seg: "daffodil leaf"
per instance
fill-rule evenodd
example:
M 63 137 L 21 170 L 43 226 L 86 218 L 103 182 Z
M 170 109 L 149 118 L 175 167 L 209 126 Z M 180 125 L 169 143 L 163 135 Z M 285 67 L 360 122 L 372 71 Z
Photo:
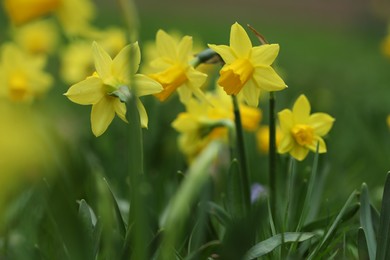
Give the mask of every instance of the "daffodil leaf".
M 244 203 L 243 193 L 242 188 L 240 184 L 241 183 L 240 172 L 240 168 L 239 163 L 237 159 L 233 159 L 230 166 L 228 174 L 227 183 L 227 202 L 228 200 L 227 207 L 228 211 L 233 218 L 240 218 L 243 214 L 245 212 Z
M 358 233 L 358 250 L 359 260 L 363 260 L 370 259 L 369 256 L 369 252 L 367 246 L 367 242 L 364 230 L 362 229 L 364 228 L 359 228 Z
M 122 214 L 119 207 L 118 203 L 106 179 L 104 177 L 104 182 L 107 186 L 108 189 L 110 193 L 114 208 L 116 218 L 120 234 L 121 234 L 122 238 L 125 238 L 126 234 L 126 224 L 123 219 Z
M 218 221 L 224 226 L 228 223 L 230 222 L 231 218 L 229 214 L 223 208 L 217 204 L 211 201 L 209 201 L 205 203 L 205 208 L 209 214 L 215 216 Z
M 204 259 L 208 259 L 209 256 L 213 253 L 217 251 L 221 244 L 222 243 L 218 240 L 213 240 L 203 245 L 197 250 L 192 253 L 185 258 L 185 260 Z
M 376 255 L 376 249 L 377 245 L 376 240 L 371 213 L 370 201 L 367 184 L 363 183 L 362 186 L 361 191 L 360 202 L 361 206 L 360 215 L 360 223 L 362 227 L 366 242 L 367 242 L 367 247 L 369 254 L 369 259 L 374 260 Z
M 260 257 L 271 252 L 272 251 L 276 248 L 282 245 L 287 243 L 302 242 L 315 237 L 315 233 L 288 232 L 282 234 L 278 234 L 257 244 L 248 250 L 243 259 L 248 260 L 254 259 L 258 257 Z
M 379 228 L 377 248 L 376 257 L 377 260 L 382 260 L 389 259 L 390 255 L 390 172 L 388 172 L 386 179 L 382 200 L 382 204 L 380 216 L 380 223 Z

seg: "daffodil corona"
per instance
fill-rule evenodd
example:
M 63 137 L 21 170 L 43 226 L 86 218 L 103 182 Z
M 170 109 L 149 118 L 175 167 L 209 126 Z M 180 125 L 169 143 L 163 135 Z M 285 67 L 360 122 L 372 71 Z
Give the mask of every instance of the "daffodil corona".
M 156 42 L 158 57 L 151 62 L 151 67 L 153 67 L 156 72 L 149 75 L 152 78 L 159 82 L 164 88 L 162 92 L 155 95 L 160 101 L 164 101 L 177 89 L 181 102 L 185 103 L 189 101 L 193 94 L 200 99 L 205 99 L 204 95 L 200 88 L 207 79 L 207 75 L 196 70 L 189 62 L 193 58 L 192 51 L 192 38 L 188 36 L 184 36 L 179 42 L 177 42 L 163 30 L 158 30 L 156 38 Z
M 142 127 L 147 127 L 148 119 L 145 109 L 138 97 L 146 95 L 158 93 L 162 90 L 161 85 L 155 81 L 141 74 L 134 74 L 138 69 L 140 61 L 140 52 L 138 43 L 125 46 L 113 60 L 106 51 L 95 42 L 92 47 L 96 71 L 93 75 L 82 81 L 72 86 L 65 95 L 72 101 L 82 105 L 92 105 L 91 120 L 92 130 L 95 136 L 99 136 L 104 133 L 116 114 L 124 121 L 127 122 L 126 117 L 126 105 L 117 97 L 112 94 L 117 91 L 122 87 L 126 87 L 133 91 L 137 95 L 136 102 L 140 117 Z
M 310 114 L 311 107 L 309 102 L 305 95 L 301 95 L 296 101 L 292 110 L 286 109 L 278 113 L 281 130 L 281 139 L 278 148 L 278 153 L 290 153 L 291 156 L 300 161 L 305 158 L 310 150 L 315 152 L 318 144 L 318 153 L 324 153 L 327 151 L 325 142 L 322 137 L 328 133 L 332 127 L 334 122 L 334 118 L 327 114 L 323 113 L 316 113 Z
M 247 34 L 241 25 L 236 23 L 231 26 L 230 41 L 230 46 L 209 44 L 209 47 L 219 54 L 225 62 L 225 66 L 221 69 L 218 84 L 223 87 L 226 93 L 230 95 L 235 95 L 242 96 L 245 101 L 251 106 L 257 107 L 261 90 L 270 91 L 277 91 L 285 89 L 286 85 L 284 82 L 273 69 L 271 65 L 277 57 L 279 50 L 279 44 L 265 44 L 260 46 L 252 47 L 252 44 Z

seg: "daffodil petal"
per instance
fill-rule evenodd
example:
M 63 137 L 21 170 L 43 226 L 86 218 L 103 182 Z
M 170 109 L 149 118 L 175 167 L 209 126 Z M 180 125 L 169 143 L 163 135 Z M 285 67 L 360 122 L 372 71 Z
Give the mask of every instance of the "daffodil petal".
M 254 66 L 262 65 L 269 66 L 273 63 L 277 56 L 279 52 L 279 45 L 277 44 L 264 44 L 266 45 L 257 46 L 252 48 L 251 61 Z
M 292 136 L 288 133 L 287 133 L 283 135 L 277 148 L 278 148 L 278 153 L 285 154 L 283 153 L 287 153 L 293 149 L 295 143 Z
M 263 66 L 265 67 L 255 67 L 253 74 L 253 77 L 257 84 L 260 88 L 266 91 L 277 91 L 285 89 L 287 87 L 284 81 L 280 77 L 274 70 L 272 67 L 268 66 Z
M 319 145 L 318 150 L 319 153 L 326 153 L 327 151 L 326 145 L 324 139 L 318 136 L 316 136 L 313 141 L 313 143 L 307 146 L 307 148 L 316 153 L 317 145 Z
M 137 108 L 139 113 L 140 119 L 140 121 L 141 127 L 146 128 L 148 127 L 148 117 L 145 108 L 140 99 L 137 98 L 136 103 Z
M 176 47 L 177 45 L 173 38 L 164 31 L 160 29 L 157 33 L 156 38 L 156 44 L 158 52 L 159 52 L 160 56 L 164 56 L 169 58 L 172 59 L 176 59 Z
M 104 97 L 97 103 L 92 106 L 91 119 L 92 133 L 97 137 L 104 133 L 112 121 L 115 115 L 115 111 L 113 103 L 116 99 L 113 97 Z
M 260 92 L 260 90 L 256 84 L 251 78 L 245 85 L 241 91 L 244 98 L 248 105 L 253 107 L 257 107 L 259 102 Z
M 235 60 L 237 59 L 236 55 L 230 47 L 226 45 L 220 45 L 208 44 L 208 47 L 213 50 L 220 55 L 223 60 L 226 64 L 231 64 Z
M 278 116 L 280 127 L 283 133 L 289 133 L 294 124 L 294 117 L 291 110 L 287 109 L 284 109 L 278 113 Z
M 177 90 L 179 97 L 180 101 L 184 104 L 186 104 L 191 99 L 193 91 L 191 89 L 187 84 L 184 84 L 179 88 Z
M 189 67 L 186 73 L 188 80 L 191 84 L 192 86 L 200 88 L 205 82 L 207 78 L 207 74 L 201 72 L 196 70 L 192 67 Z
M 334 118 L 329 115 L 325 113 L 313 113 L 309 118 L 308 124 L 313 127 L 315 134 L 322 136 L 326 135 L 330 130 L 332 127 L 335 120 Z
M 72 102 L 83 105 L 87 105 L 94 104 L 101 100 L 105 95 L 103 84 L 100 78 L 96 77 L 90 77 L 76 84 L 72 85 L 69 89 L 65 94 Z
M 305 95 L 301 94 L 295 102 L 293 106 L 292 112 L 293 112 L 295 123 L 303 124 L 307 124 L 309 120 L 310 116 L 311 107 L 309 102 Z
M 160 83 L 142 74 L 136 74 L 134 77 L 134 82 L 136 89 L 136 95 L 139 96 L 143 96 L 157 93 L 162 92 L 163 88 Z
M 179 132 L 184 133 L 185 133 L 197 130 L 199 125 L 198 122 L 192 116 L 187 113 L 180 113 L 177 117 L 171 124 L 172 127 Z
M 290 155 L 296 159 L 296 160 L 301 161 L 306 158 L 307 155 L 309 151 L 307 148 L 297 145 L 295 145 L 290 152 Z
M 124 122 L 128 123 L 126 116 L 126 110 L 127 112 L 126 104 L 121 102 L 119 99 L 115 99 L 113 102 L 114 109 L 119 118 L 121 118 Z
M 184 36 L 181 40 L 178 46 L 178 58 L 180 62 L 187 63 L 190 56 L 191 56 L 192 46 L 192 37 L 188 36 Z
M 111 74 L 111 70 L 112 60 L 111 58 L 105 50 L 99 45 L 95 42 L 93 42 L 92 49 L 94 58 L 94 62 L 97 74 L 99 75 L 99 77 L 103 79 L 103 81 L 108 78 L 109 78 Z
M 120 81 L 124 81 L 125 82 L 129 80 L 130 76 L 135 74 L 139 67 L 141 56 L 139 47 L 137 41 L 136 43 L 125 46 L 117 55 L 113 60 L 112 65 L 112 75 Z
M 236 23 L 232 25 L 231 29 L 230 40 L 230 46 L 239 57 L 249 57 L 252 48 L 252 44 L 246 32 L 243 27 L 236 22 Z

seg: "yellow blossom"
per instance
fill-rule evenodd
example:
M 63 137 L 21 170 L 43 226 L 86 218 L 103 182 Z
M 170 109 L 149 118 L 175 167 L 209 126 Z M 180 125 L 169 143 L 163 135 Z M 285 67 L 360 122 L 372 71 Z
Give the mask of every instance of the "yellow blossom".
M 13 37 L 15 40 L 15 42 L 29 53 L 34 54 L 48 54 L 53 52 L 58 42 L 58 34 L 56 26 L 53 20 L 46 19 L 44 20 L 39 20 L 31 22 L 19 27 L 16 27 L 13 32 Z
M 279 44 L 265 44 L 260 46 L 252 47 L 252 44 L 247 34 L 241 25 L 236 23 L 231 26 L 230 41 L 230 46 L 209 44 L 209 47 L 219 54 L 225 62 L 225 66 L 221 69 L 218 84 L 223 87 L 227 94 L 240 96 L 251 106 L 257 107 L 261 90 L 270 91 L 276 91 L 285 89 L 287 87 L 283 80 L 280 78 L 271 66 L 279 53 Z
M 388 115 L 386 121 L 389 128 L 390 130 L 390 115 Z
M 65 32 L 71 35 L 79 35 L 88 33 L 91 29 L 91 22 L 95 15 L 95 8 L 91 0 L 4 0 L 4 5 L 6 12 L 13 24 L 18 25 L 25 23 L 37 18 L 50 14 L 54 14 L 58 19 Z
M 227 129 L 220 122 L 224 120 L 230 121 L 233 126 L 234 121 L 233 107 L 231 99 L 225 92 L 217 90 L 216 94 L 208 93 L 206 95 L 208 102 L 200 102 L 193 98 L 188 102 L 186 104 L 186 112 L 180 113 L 177 118 L 173 121 L 172 126 L 180 133 L 179 140 L 179 147 L 181 150 L 187 157 L 189 161 L 196 157 L 202 149 L 208 145 L 211 141 L 216 139 L 227 140 Z M 246 106 L 242 104 L 240 107 L 240 111 L 242 120 L 243 128 L 249 131 L 253 131 L 257 128 L 261 118 L 261 111 L 258 109 Z M 212 103 L 211 107 L 208 103 Z
M 61 77 L 66 83 L 71 84 L 82 80 L 93 73 L 95 70 L 93 66 L 93 56 L 89 41 L 83 40 L 80 40 L 73 42 L 64 49 L 61 53 Z M 93 31 L 90 36 L 111 56 L 117 55 L 122 48 L 126 45 L 126 38 L 125 33 L 121 29 L 113 27 L 102 31 Z
M 58 9 L 61 4 L 62 0 L 4 0 L 4 7 L 9 17 L 14 24 L 19 25 L 26 22 L 31 20 L 48 14 Z
M 159 57 L 152 61 L 151 65 L 157 72 L 149 75 L 154 79 L 160 83 L 164 89 L 161 93 L 156 94 L 156 97 L 161 101 L 165 100 L 177 89 L 181 102 L 185 103 L 189 101 L 193 94 L 200 99 L 204 99 L 204 95 L 200 88 L 206 80 L 207 75 L 196 70 L 188 62 L 193 58 L 192 49 L 192 38 L 188 36 L 184 36 L 178 43 L 175 39 L 162 30 L 158 30 L 156 37 L 156 46 Z
M 310 150 L 315 152 L 318 144 L 318 153 L 326 153 L 326 145 L 322 137 L 328 133 L 332 127 L 335 119 L 326 113 L 316 113 L 310 114 L 311 107 L 309 102 L 305 95 L 301 95 L 296 101 L 292 110 L 286 109 L 278 113 L 278 114 L 282 135 L 278 148 L 278 153 L 290 153 L 291 156 L 300 161 L 304 159 Z
M 5 97 L 13 101 L 31 101 L 35 98 L 42 96 L 50 87 L 52 83 L 52 77 L 47 73 L 43 71 L 46 61 L 44 57 L 40 56 L 31 56 L 24 52 L 14 44 L 9 43 L 4 45 L 1 50 L 0 75 L 1 80 L 0 83 L 0 96 Z
M 382 40 L 381 45 L 381 50 L 384 55 L 389 58 L 390 58 L 390 34 L 388 35 Z
M 137 74 L 133 75 L 138 69 L 140 61 L 140 52 L 138 43 L 128 45 L 122 49 L 113 60 L 106 51 L 94 41 L 92 48 L 96 71 L 93 75 L 82 81 L 71 86 L 65 95 L 73 102 L 83 105 L 92 105 L 91 120 L 92 131 L 96 137 L 104 133 L 116 114 L 124 121 L 127 122 L 126 117 L 126 105 L 120 101 L 120 99 L 110 94 L 122 87 L 127 87 L 131 90 L 136 86 L 135 93 L 137 95 L 136 102 L 142 127 L 147 127 L 148 119 L 145 109 L 138 97 L 156 93 L 162 90 L 161 85 L 149 78 L 141 74 Z
M 257 145 L 258 149 L 263 153 L 268 153 L 269 149 L 269 139 L 270 141 L 269 134 L 269 126 L 262 126 L 256 131 L 256 135 Z M 279 145 L 281 137 L 281 131 L 279 127 L 276 127 L 276 148 Z

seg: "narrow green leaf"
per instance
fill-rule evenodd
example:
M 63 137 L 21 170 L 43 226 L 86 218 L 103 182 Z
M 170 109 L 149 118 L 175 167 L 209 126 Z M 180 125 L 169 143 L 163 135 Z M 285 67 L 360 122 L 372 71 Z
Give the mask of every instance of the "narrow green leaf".
M 217 220 L 224 226 L 226 226 L 227 223 L 230 222 L 231 218 L 229 214 L 223 208 L 217 204 L 211 201 L 208 201 L 205 206 L 206 209 L 208 213 L 216 217 Z
M 221 242 L 217 240 L 213 241 L 211 241 L 207 243 L 202 246 L 197 250 L 192 253 L 185 258 L 185 260 L 207 259 L 210 255 L 218 250 L 221 244 Z
M 272 251 L 276 248 L 286 243 L 301 242 L 313 238 L 315 235 L 315 233 L 311 233 L 291 232 L 287 232 L 282 234 L 278 234 L 272 237 L 257 244 L 248 250 L 248 251 L 243 258 L 244 260 L 248 260 L 263 256 L 264 255 L 271 252 Z
M 379 260 L 385 260 L 390 258 L 390 172 L 388 172 L 387 175 L 383 193 L 381 210 L 380 217 L 380 223 L 379 228 L 377 248 L 377 252 L 376 259 Z
M 183 182 L 176 193 L 167 209 L 166 219 L 165 217 L 160 225 L 165 229 L 165 234 L 161 246 L 161 257 L 158 259 L 173 259 L 174 255 L 173 256 L 175 246 L 181 235 L 181 230 L 189 213 L 189 208 L 202 190 L 209 179 L 211 166 L 218 154 L 221 143 L 214 141 L 203 151 L 191 165 Z
M 367 185 L 364 183 L 362 184 L 360 200 L 361 205 L 360 216 L 360 223 L 363 229 L 365 237 L 367 243 L 367 247 L 369 254 L 369 258 L 370 260 L 374 260 L 376 256 L 376 239 L 374 231 L 372 218 L 371 215 L 371 211 L 369 194 Z
M 91 235 L 94 224 L 92 218 L 92 216 L 89 205 L 88 205 L 84 199 L 83 199 L 79 201 L 78 200 L 79 205 L 79 209 L 78 213 L 81 220 L 84 225 L 90 233 Z
M 366 260 L 370 259 L 369 256 L 368 248 L 367 247 L 367 243 L 363 228 L 359 228 L 358 233 L 358 250 L 359 260 Z
M 345 216 L 352 201 L 356 195 L 356 191 L 354 191 L 350 196 L 344 205 L 334 221 L 331 226 L 327 232 L 324 236 L 321 242 L 314 250 L 310 255 L 308 258 L 309 260 L 314 258 L 319 251 L 320 251 L 326 242 L 327 244 L 332 237 L 333 237 L 334 233 L 339 226 Z
M 106 179 L 104 177 L 103 179 L 111 195 L 111 197 L 113 204 L 115 212 L 115 214 L 119 230 L 120 233 L 123 239 L 124 238 L 126 237 L 126 225 L 123 219 L 121 211 L 120 211 L 118 203 Z

